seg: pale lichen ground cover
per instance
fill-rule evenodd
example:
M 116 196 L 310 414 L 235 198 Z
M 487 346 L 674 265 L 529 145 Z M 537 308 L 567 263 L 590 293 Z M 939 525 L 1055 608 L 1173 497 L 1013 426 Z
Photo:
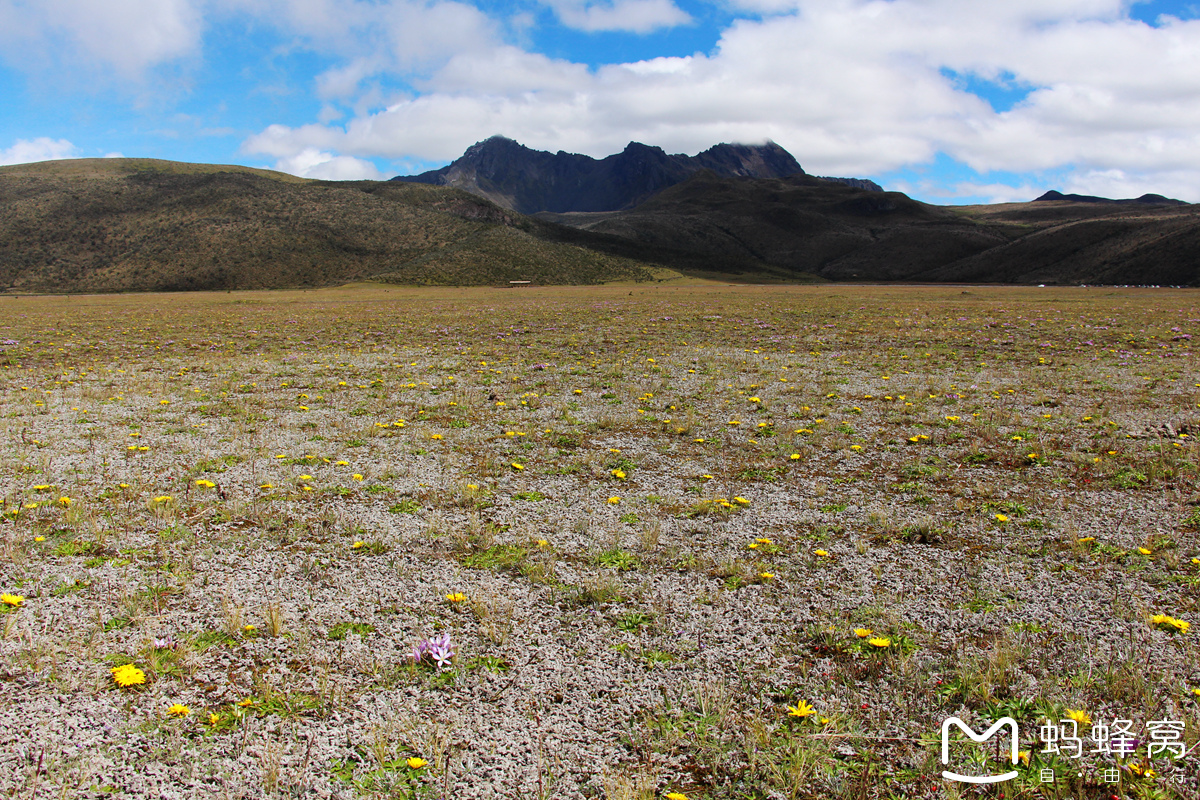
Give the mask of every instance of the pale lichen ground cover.
M 1190 337 L 1200 329 L 1196 292 L 1163 290 L 698 286 L 495 290 L 410 290 L 363 287 L 309 292 L 0 299 L 0 796 L 573 798 L 934 797 L 1197 797 L 1198 755 L 1150 758 L 1147 722 L 1180 720 L 1189 749 L 1200 734 L 1198 619 L 1200 376 Z M 985 791 L 942 781 L 938 727 L 952 714 L 977 727 L 1006 714 L 1021 723 L 1019 778 Z M 1048 754 L 1039 727 L 1071 715 L 1089 751 L 1112 719 L 1130 719 L 1138 741 L 1130 756 Z M 964 746 L 959 766 L 983 770 Z

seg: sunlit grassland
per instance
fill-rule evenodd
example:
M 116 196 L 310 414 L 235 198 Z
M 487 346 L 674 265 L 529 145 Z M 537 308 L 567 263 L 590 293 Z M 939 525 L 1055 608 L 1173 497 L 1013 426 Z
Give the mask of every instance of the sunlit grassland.
M 0 792 L 20 797 L 110 791 L 149 796 L 171 787 L 255 797 L 318 790 L 342 797 L 485 797 L 519 797 L 702 798 L 959 796 L 940 776 L 938 726 L 953 713 L 975 724 L 1009 714 L 1022 724 L 1020 778 L 1003 786 L 1008 798 L 1101 797 L 1103 768 L 1118 767 L 1122 797 L 1196 797 L 1196 753 L 1176 764 L 1141 749 L 1124 760 L 1090 754 L 1077 761 L 1040 752 L 1038 726 L 1076 710 L 1100 720 L 1184 720 L 1189 748 L 1200 733 L 1200 628 L 1179 632 L 1154 615 L 1198 622 L 1200 375 L 1191 337 L 1200 333 L 1196 292 L 1164 290 L 724 285 L 421 290 L 367 285 L 321 291 L 0 298 L 0 592 L 24 599 L 0 610 Z M 448 631 L 457 647 L 451 667 L 412 662 L 416 642 Z M 145 684 L 119 689 L 111 670 L 128 663 L 145 672 Z

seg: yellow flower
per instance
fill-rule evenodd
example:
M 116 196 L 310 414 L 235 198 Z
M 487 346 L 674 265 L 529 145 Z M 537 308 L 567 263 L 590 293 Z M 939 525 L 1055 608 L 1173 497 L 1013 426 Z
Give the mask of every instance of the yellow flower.
M 251 624 L 247 624 L 243 626 L 243 632 L 247 634 L 253 634 L 257 629 L 255 625 Z
M 366 543 L 363 541 L 355 541 L 352 545 L 352 549 L 360 549 L 366 546 Z
M 757 538 L 756 541 L 760 544 L 764 544 L 768 545 L 773 543 L 773 540 L 766 538 Z
M 1189 622 L 1171 617 L 1167 615 L 1158 614 L 1152 617 L 1152 623 L 1156 626 L 1173 633 L 1185 633 L 1189 630 L 1190 626 Z
M 218 724 L 222 717 L 222 715 L 215 713 L 209 713 L 208 720 L 209 724 L 214 726 Z
M 167 711 L 168 715 L 175 717 L 184 717 L 190 714 L 190 708 L 185 705 L 176 703 L 170 706 Z
M 739 505 L 744 506 L 748 506 L 750 503 L 750 501 L 744 497 L 738 496 L 733 497 L 733 502 Z
M 607 504 L 620 504 L 620 497 L 616 496 L 608 497 Z
M 267 490 L 274 489 L 273 484 L 269 483 L 265 483 L 261 484 L 260 489 Z
M 818 549 L 813 552 L 816 556 L 824 558 L 825 557 L 829 557 L 829 553 L 823 549 Z
M 891 643 L 890 639 L 886 637 L 875 637 L 868 640 L 868 644 L 881 649 L 890 647 Z
M 516 470 L 519 471 L 523 470 L 526 467 L 518 462 L 512 462 L 511 467 Z
M 863 449 L 861 445 L 859 445 L 855 444 L 850 447 L 850 449 L 857 452 L 857 451 L 861 451 Z
M 249 697 L 238 702 L 236 705 L 241 708 L 247 708 L 253 706 L 254 702 L 253 698 Z
M 865 638 L 872 635 L 873 631 L 871 629 L 863 628 L 857 628 L 853 631 L 857 637 L 861 638 Z
M 677 792 L 669 792 L 664 795 L 665 800 L 689 800 L 685 794 Z
M 1067 709 L 1065 712 L 1066 718 L 1074 721 L 1082 725 L 1088 725 L 1092 722 L 1090 715 L 1084 710 L 1079 710 Z
M 0 595 L 0 603 L 12 607 L 19 607 L 24 603 L 24 596 L 14 595 L 5 593 Z
M 116 684 L 123 688 L 136 685 L 144 684 L 146 682 L 145 673 L 132 664 L 127 664 L 111 670 L 113 678 Z
M 792 453 L 790 457 L 791 460 L 798 460 L 801 458 L 800 454 L 796 453 Z
M 536 545 L 540 548 L 545 548 L 549 546 L 549 542 L 544 539 L 538 539 Z
M 352 475 L 352 479 L 360 482 L 364 479 L 362 474 L 360 474 L 356 473 Z
M 1152 550 L 1148 548 L 1142 547 L 1138 547 L 1138 552 L 1142 554 L 1147 556 L 1152 554 Z
M 1196 688 L 1192 690 L 1192 694 L 1199 698 L 1200 698 L 1200 688 Z
M 299 480 L 304 481 L 309 481 L 313 480 L 313 476 L 305 474 L 299 476 Z
M 58 503 L 64 506 L 64 507 L 68 507 L 72 504 L 73 500 L 69 497 L 64 496 L 59 498 Z
M 789 716 L 793 716 L 801 718 L 807 717 L 815 713 L 815 709 L 804 700 L 798 700 L 795 706 L 787 706 Z
M 768 580 L 772 580 L 775 576 L 769 572 L 759 572 L 759 578 L 765 581 Z
M 1089 536 L 1087 537 L 1082 537 L 1076 540 L 1078 544 L 1079 543 L 1089 543 L 1095 541 L 1095 537 Z
M 614 469 L 610 471 L 610 474 L 620 480 L 624 480 L 627 476 L 623 470 L 619 469 Z
M 1002 523 L 1007 522 L 1009 518 L 1005 515 L 1001 513 L 997 513 L 995 516 L 995 520 Z
M 215 488 L 215 483 L 211 481 L 205 479 L 201 479 L 196 481 L 196 485 L 202 488 Z
M 335 461 L 335 466 L 348 466 L 349 462 L 344 460 L 340 460 L 336 462 Z
M 411 757 L 406 760 L 406 763 L 410 769 L 419 769 L 426 766 L 428 763 L 426 760 L 419 757 Z
M 456 592 L 457 593 L 453 593 L 445 595 L 446 600 L 450 601 L 452 603 L 460 603 L 466 600 L 465 594 Z

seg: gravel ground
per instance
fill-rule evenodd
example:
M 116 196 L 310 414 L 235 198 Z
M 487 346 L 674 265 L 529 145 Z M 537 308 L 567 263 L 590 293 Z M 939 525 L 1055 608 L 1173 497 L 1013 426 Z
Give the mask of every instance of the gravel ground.
M 941 780 L 937 731 L 952 713 L 976 725 L 1007 714 L 1021 722 L 1022 776 L 1007 787 L 1019 797 L 1198 797 L 1196 756 L 1148 759 L 1148 720 L 1181 720 L 1188 747 L 1200 736 L 1200 647 L 1154 615 L 1195 622 L 1200 583 L 1197 492 L 1200 374 L 1187 337 L 1199 318 L 1193 292 L 1098 294 L 1080 290 L 940 289 L 698 287 L 672 290 L 388 291 L 25 300 L 0 326 L 0 514 L 0 591 L 22 601 L 0 607 L 0 795 L 15 797 L 277 797 L 579 798 L 960 797 L 975 790 Z M 1077 761 L 1045 754 L 1038 727 L 1086 711 L 1081 736 L 1116 718 L 1133 719 L 1141 749 L 1127 760 L 1092 753 Z M 449 633 L 453 661 L 412 660 L 414 645 Z M 127 663 L 140 669 L 145 683 L 119 688 L 113 669 Z

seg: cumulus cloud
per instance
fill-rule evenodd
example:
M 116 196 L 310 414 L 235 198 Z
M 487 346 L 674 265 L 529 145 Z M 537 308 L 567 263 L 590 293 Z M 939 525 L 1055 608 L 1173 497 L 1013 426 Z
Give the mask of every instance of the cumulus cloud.
M 348 156 L 339 156 L 310 147 L 294 154 L 280 159 L 275 164 L 275 170 L 303 177 L 326 180 L 379 180 L 384 177 L 371 162 L 361 159 Z
M 691 23 L 691 17 L 670 0 L 612 0 L 608 2 L 589 2 L 585 0 L 544 0 L 553 10 L 563 25 L 587 32 L 608 31 L 626 31 L 643 34 L 656 30 Z
M 805 167 L 821 174 L 874 175 L 931 160 L 939 151 L 980 171 L 1074 170 L 1074 181 L 1119 190 L 1143 185 L 1177 186 L 1185 199 L 1200 200 L 1200 185 L 1184 185 L 1200 166 L 1200 22 L 1165 18 L 1155 27 L 1130 19 L 1121 0 L 1023 0 L 981 4 L 942 0 L 744 0 L 760 18 L 739 20 L 725 30 L 713 52 L 589 68 L 504 46 L 477 48 L 454 55 L 417 85 L 419 93 L 335 126 L 275 127 L 246 141 L 247 150 L 284 155 L 311 147 L 349 155 L 448 160 L 479 139 L 498 130 L 532 147 L 607 155 L 634 139 L 690 153 L 719 141 L 758 141 L 770 137 L 794 153 Z M 1030 87 L 1030 93 L 1012 108 L 999 113 L 952 75 Z M 563 1 L 554 7 L 581 14 L 600 7 Z M 995 196 L 1009 194 L 996 184 Z
M 200 54 L 205 33 L 232 19 L 275 36 L 284 49 L 315 52 L 325 66 L 310 84 L 319 106 L 310 124 L 270 126 L 243 141 L 243 152 L 267 155 L 294 174 L 357 177 L 373 175 L 373 158 L 447 161 L 489 134 L 501 132 L 533 147 L 607 155 L 633 139 L 689 154 L 720 141 L 778 141 L 816 174 L 875 175 L 931 161 L 940 153 L 979 172 L 978 185 L 999 198 L 1008 192 L 989 173 L 1054 173 L 1076 190 L 1131 195 L 1151 190 L 1200 201 L 1200 22 L 1162 16 L 1153 27 L 1129 17 L 1130 0 L 1007 0 L 1002 3 L 965 3 L 960 0 L 730 0 L 724 7 L 745 17 L 730 24 L 709 51 L 592 68 L 514 45 L 510 37 L 516 17 L 528 22 L 527 8 L 510 20 L 490 16 L 468 0 L 40 0 L 0 0 L 0 54 L 14 64 L 73 53 L 75 60 L 141 79 L 152 69 Z M 672 0 L 540 0 L 566 26 L 581 30 L 643 33 L 695 22 Z M 999 112 L 974 90 L 990 81 L 1028 91 L 1018 103 Z
M 41 137 L 31 140 L 17 140 L 13 145 L 6 149 L 0 150 L 0 165 L 7 165 L 75 158 L 79 157 L 77 148 L 69 141 L 65 139 L 54 140 L 47 137 Z

